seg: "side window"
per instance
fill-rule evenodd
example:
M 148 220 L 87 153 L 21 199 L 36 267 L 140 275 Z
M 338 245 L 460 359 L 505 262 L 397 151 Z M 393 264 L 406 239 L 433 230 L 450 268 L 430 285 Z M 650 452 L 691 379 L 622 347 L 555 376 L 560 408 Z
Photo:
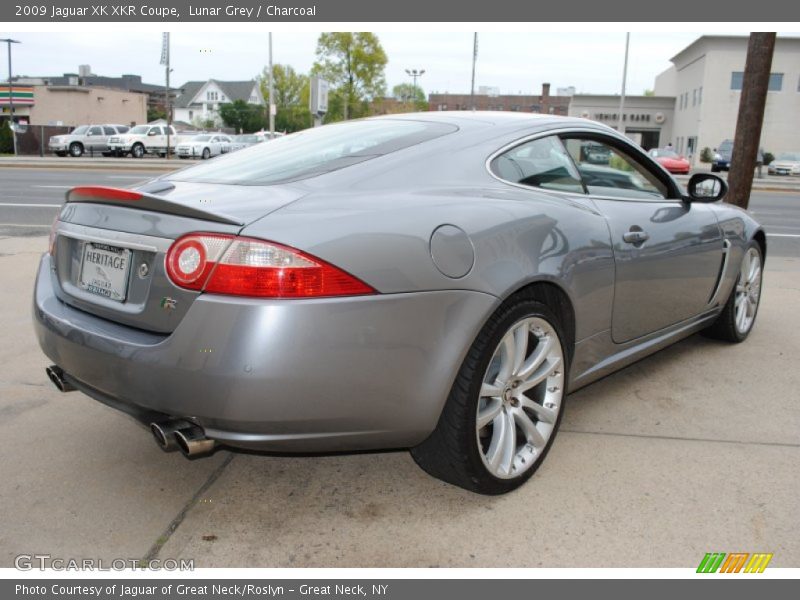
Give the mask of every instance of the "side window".
M 511 149 L 495 158 L 490 165 L 492 172 L 500 178 L 509 182 L 539 188 L 583 194 L 584 190 L 579 175 L 560 140 L 554 136 L 529 141 Z
M 130 128 L 126 126 L 118 126 L 117 128 L 117 132 L 121 134 L 124 133 L 128 132 Z
M 115 131 L 113 127 L 103 127 L 103 129 L 104 135 L 108 136 L 115 135 Z
M 589 193 L 594 195 L 625 199 L 638 199 L 661 200 L 668 197 L 668 187 L 643 165 L 617 148 L 594 139 L 569 138 L 564 139 L 564 144 L 577 167 Z
M 94 136 L 98 136 L 102 135 L 102 131 L 101 127 L 97 126 L 95 126 L 90 128 L 88 134 Z

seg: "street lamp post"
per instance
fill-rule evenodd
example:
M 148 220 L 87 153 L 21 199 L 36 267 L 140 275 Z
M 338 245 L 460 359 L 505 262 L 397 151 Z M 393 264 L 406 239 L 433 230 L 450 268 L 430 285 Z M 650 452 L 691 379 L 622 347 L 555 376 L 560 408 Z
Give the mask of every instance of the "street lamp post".
M 6 42 L 8 47 L 8 66 L 9 76 L 8 80 L 9 102 L 9 123 L 12 134 L 14 153 L 15 156 L 17 153 L 16 132 L 14 118 L 13 90 L 12 75 L 12 65 L 11 44 L 14 43 L 18 44 L 22 42 L 8 38 L 7 38 L 5 39 L 0 39 L 0 42 Z
M 417 78 L 421 77 L 425 73 L 425 69 L 406 69 L 405 72 L 412 78 L 413 82 L 413 88 L 412 90 L 415 96 L 417 89 Z

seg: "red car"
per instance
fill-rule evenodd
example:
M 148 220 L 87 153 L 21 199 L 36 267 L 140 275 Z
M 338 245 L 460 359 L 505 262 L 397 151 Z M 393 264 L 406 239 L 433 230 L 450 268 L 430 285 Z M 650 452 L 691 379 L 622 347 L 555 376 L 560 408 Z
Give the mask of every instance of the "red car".
M 669 172 L 675 174 L 689 174 L 690 170 L 690 164 L 688 160 L 682 156 L 678 155 L 675 151 L 669 148 L 658 149 L 654 148 L 649 151 L 649 155 L 654 158 L 657 162 Z

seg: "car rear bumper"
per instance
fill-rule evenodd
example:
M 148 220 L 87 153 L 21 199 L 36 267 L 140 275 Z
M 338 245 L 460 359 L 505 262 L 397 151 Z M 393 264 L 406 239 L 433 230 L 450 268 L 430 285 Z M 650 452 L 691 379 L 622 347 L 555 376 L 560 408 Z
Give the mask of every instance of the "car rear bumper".
M 203 427 L 208 437 L 233 446 L 282 451 L 338 451 L 412 446 L 422 441 L 433 430 L 464 355 L 499 300 L 480 292 L 446 291 L 305 300 L 252 300 L 202 294 L 170 335 L 154 334 L 120 325 L 69 306 L 55 296 L 56 281 L 49 255 L 44 255 L 38 272 L 33 305 L 36 334 L 44 353 L 65 372 L 78 389 L 143 421 L 163 416 L 187 418 Z

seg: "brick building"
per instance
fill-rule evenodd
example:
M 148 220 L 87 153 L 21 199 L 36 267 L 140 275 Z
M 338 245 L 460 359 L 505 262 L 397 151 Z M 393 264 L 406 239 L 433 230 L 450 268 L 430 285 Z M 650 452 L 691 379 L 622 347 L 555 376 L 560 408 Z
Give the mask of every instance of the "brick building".
M 473 99 L 469 94 L 429 94 L 429 111 L 460 110 L 502 111 L 523 112 L 562 115 L 567 115 L 571 96 L 550 96 L 550 83 L 542 83 L 541 95 L 511 95 L 475 94 Z

